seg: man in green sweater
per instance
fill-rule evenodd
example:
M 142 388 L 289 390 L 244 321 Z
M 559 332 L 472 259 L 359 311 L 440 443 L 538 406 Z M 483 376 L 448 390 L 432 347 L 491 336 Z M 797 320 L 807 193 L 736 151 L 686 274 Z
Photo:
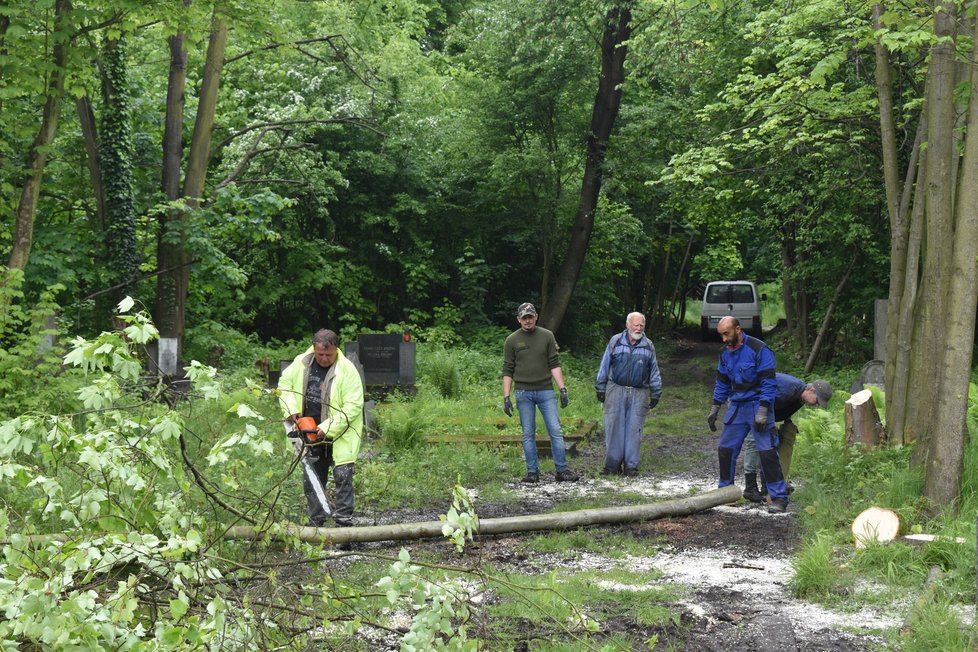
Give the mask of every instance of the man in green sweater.
M 567 467 L 566 452 L 553 387 L 553 380 L 558 384 L 561 408 L 568 405 L 568 396 L 560 364 L 556 341 L 552 332 L 536 325 L 538 314 L 532 303 L 522 303 L 516 313 L 520 328 L 505 339 L 504 350 L 503 375 L 504 412 L 511 417 L 513 413 L 511 394 L 515 384 L 516 402 L 522 425 L 522 442 L 528 474 L 521 481 L 525 483 L 539 483 L 539 466 L 536 443 L 536 408 L 539 408 L 549 435 L 556 472 L 555 479 L 559 482 L 577 481 L 579 476 Z

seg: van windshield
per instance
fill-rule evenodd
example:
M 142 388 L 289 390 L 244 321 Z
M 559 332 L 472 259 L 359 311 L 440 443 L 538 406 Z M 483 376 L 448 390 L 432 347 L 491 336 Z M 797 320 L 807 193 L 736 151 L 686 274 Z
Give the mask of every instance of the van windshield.
M 720 285 L 713 285 L 708 288 L 706 299 L 706 303 L 750 303 L 754 302 L 754 294 L 751 286 L 744 284 L 724 284 Z

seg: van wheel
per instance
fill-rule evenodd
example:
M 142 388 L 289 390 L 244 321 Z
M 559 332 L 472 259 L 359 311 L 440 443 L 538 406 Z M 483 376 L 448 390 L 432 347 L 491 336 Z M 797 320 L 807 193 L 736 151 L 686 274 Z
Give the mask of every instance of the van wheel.
M 759 327 L 760 328 L 751 329 L 749 334 L 753 337 L 757 339 L 762 339 L 762 337 L 763 333 L 761 328 Z
M 712 338 L 712 332 L 707 328 L 701 327 L 701 342 L 709 342 Z

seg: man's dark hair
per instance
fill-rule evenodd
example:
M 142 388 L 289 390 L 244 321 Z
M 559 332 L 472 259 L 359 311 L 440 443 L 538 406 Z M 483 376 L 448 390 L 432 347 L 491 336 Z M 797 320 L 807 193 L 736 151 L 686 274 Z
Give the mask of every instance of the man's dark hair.
M 327 329 L 322 329 L 315 333 L 313 340 L 313 345 L 319 345 L 328 348 L 332 348 L 338 346 L 338 336 L 334 331 Z

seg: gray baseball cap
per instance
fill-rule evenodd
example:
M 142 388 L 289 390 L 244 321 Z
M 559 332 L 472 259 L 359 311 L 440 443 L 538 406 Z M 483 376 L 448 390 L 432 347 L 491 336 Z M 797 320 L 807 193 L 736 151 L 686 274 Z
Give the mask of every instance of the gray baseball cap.
M 526 302 L 520 305 L 517 310 L 516 314 L 517 318 L 521 318 L 527 315 L 538 315 L 537 311 L 532 303 Z
M 817 398 L 817 402 L 820 407 L 825 408 L 829 402 L 833 393 L 833 390 L 830 384 L 826 381 L 822 379 L 818 379 L 809 384 L 814 390 Z

